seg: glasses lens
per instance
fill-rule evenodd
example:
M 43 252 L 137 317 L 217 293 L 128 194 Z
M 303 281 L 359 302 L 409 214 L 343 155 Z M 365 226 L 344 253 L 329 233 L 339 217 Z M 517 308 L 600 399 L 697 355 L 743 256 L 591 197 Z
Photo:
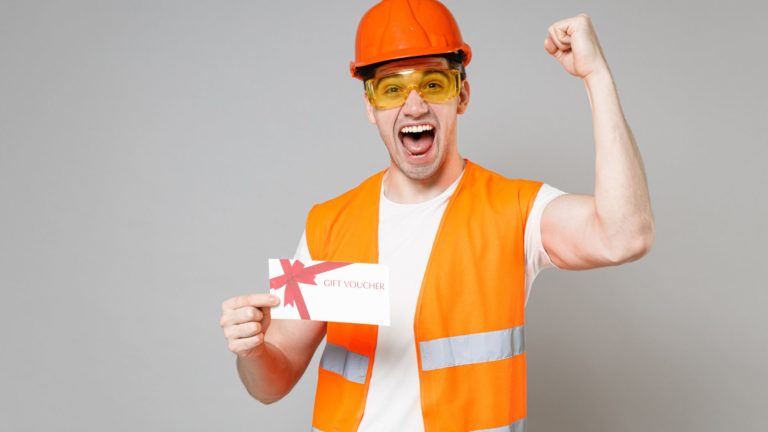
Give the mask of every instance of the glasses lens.
M 426 101 L 439 103 L 447 101 L 455 96 L 453 92 L 452 78 L 448 71 L 429 71 L 424 73 L 420 82 L 420 94 Z
M 416 90 L 425 101 L 433 103 L 445 103 L 458 95 L 461 83 L 460 72 L 454 69 L 447 70 L 429 70 L 423 71 L 413 70 L 403 71 L 393 74 L 366 80 L 366 90 L 370 103 L 378 109 L 388 109 L 401 106 L 405 101 L 412 90 Z

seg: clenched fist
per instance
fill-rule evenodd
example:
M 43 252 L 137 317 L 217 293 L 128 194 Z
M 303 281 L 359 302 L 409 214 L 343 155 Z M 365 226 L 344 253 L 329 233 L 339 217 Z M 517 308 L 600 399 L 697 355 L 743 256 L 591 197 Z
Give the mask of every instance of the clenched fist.
M 587 14 L 580 14 L 577 16 L 559 21 L 550 26 L 548 30 L 549 35 L 545 38 L 544 45 L 545 50 L 559 61 L 566 71 L 575 76 L 585 79 L 595 71 L 605 72 L 608 68 L 607 63 L 590 18 Z
M 257 348 L 263 344 L 265 335 L 270 323 L 270 308 L 279 304 L 280 298 L 269 294 L 253 294 L 234 297 L 223 302 L 220 323 L 228 343 L 229 350 L 241 357 L 246 357 L 254 353 Z

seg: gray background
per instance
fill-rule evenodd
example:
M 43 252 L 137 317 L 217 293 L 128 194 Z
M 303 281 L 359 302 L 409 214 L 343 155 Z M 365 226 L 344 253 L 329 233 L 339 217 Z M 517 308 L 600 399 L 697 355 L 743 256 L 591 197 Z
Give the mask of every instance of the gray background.
M 360 84 L 347 75 L 356 24 L 371 2 L 273 2 L 219 1 L 51 2 L 3 0 L 0 4 L 0 333 L 0 431 L 306 430 L 310 422 L 318 356 L 290 396 L 266 408 L 250 398 L 242 387 L 218 323 L 221 301 L 233 295 L 266 290 L 266 258 L 292 255 L 310 205 L 339 194 L 388 162 L 375 128 L 365 121 Z M 767 204 L 765 199 L 768 123 L 764 18 L 767 10 L 763 2 L 570 2 L 448 2 L 476 56 L 468 69 L 473 91 L 470 111 L 459 121 L 461 154 L 508 176 L 542 180 L 570 192 L 591 193 L 595 174 L 590 112 L 584 87 L 542 50 L 548 24 L 584 11 L 592 15 L 646 164 L 658 230 L 654 249 L 644 260 L 620 267 L 581 272 L 547 271 L 538 278 L 528 309 L 530 431 L 763 431 L 768 397 L 767 291 L 760 270 L 765 258 Z

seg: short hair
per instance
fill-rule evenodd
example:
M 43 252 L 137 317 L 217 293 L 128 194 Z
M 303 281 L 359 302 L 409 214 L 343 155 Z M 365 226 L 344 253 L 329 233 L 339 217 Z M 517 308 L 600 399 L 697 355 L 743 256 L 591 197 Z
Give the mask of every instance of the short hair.
M 463 61 L 465 56 L 462 50 L 456 52 L 410 57 L 411 58 L 417 58 L 434 57 L 445 58 L 448 62 L 450 67 L 459 70 L 462 80 L 466 79 L 466 72 Z M 403 59 L 396 59 L 394 60 L 389 60 L 360 67 L 357 69 L 357 73 L 362 79 L 364 87 L 365 85 L 365 81 L 374 77 L 376 70 L 383 65 L 396 61 L 405 60 Z

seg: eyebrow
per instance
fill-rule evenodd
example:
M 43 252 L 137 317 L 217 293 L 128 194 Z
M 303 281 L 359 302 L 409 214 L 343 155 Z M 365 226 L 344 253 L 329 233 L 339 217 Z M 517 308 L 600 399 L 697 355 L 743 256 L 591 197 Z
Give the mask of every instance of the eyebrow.
M 445 68 L 439 67 L 419 68 L 409 69 L 405 69 L 389 72 L 382 72 L 381 74 L 377 73 L 373 78 L 377 78 L 378 79 L 400 74 L 408 72 L 413 72 L 418 71 L 426 73 L 433 72 L 444 72 L 456 69 L 449 66 L 449 67 Z
M 430 65 L 422 67 L 420 68 L 429 69 L 436 69 L 438 70 L 443 67 L 451 68 L 451 63 L 447 61 L 441 61 L 445 59 L 438 60 L 433 61 L 435 62 L 430 62 Z M 413 69 L 417 69 L 421 67 L 416 66 L 416 67 L 408 65 L 404 65 L 403 68 L 407 68 L 405 70 L 409 70 L 408 68 Z M 385 69 L 390 65 L 385 65 L 380 67 L 379 67 L 376 73 L 378 73 L 378 70 Z

